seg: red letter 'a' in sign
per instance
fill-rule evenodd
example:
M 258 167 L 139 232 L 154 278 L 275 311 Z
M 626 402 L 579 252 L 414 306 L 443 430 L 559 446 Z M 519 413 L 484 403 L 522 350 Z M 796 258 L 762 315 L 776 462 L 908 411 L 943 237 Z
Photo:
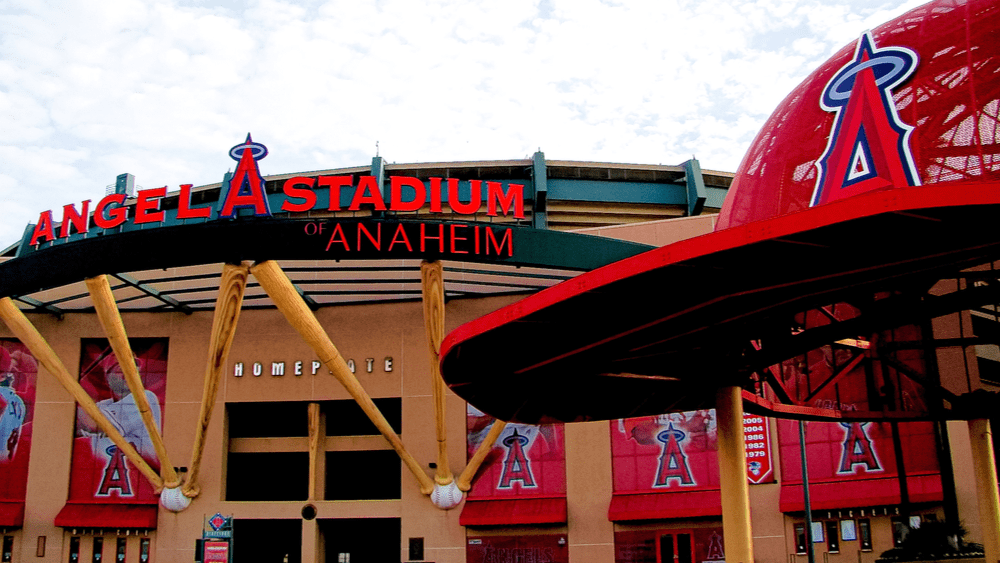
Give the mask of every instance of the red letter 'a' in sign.
M 263 144 L 253 142 L 249 132 L 244 143 L 234 146 L 230 151 L 230 156 L 239 163 L 229 183 L 228 190 L 219 213 L 219 218 L 233 218 L 238 208 L 252 208 L 255 216 L 271 216 L 263 180 L 256 162 L 267 155 L 267 149 Z
M 537 487 L 532 474 L 530 463 L 523 448 L 529 443 L 528 437 L 519 435 L 515 427 L 513 434 L 503 439 L 502 443 L 507 449 L 507 454 L 503 463 L 502 474 L 498 486 L 499 490 L 511 488 L 514 481 L 519 481 L 522 487 Z
M 845 429 L 845 437 L 842 447 L 842 457 L 840 466 L 837 472 L 841 474 L 856 474 L 855 465 L 864 465 L 866 472 L 878 472 L 882 471 L 875 449 L 865 429 L 869 422 L 855 422 L 853 423 L 840 423 Z
M 890 91 L 908 78 L 917 66 L 917 55 L 909 49 L 901 47 L 875 48 L 872 36 L 867 31 L 858 41 L 854 59 L 838 71 L 826 86 L 819 105 L 826 111 L 836 113 L 827 148 L 816 164 L 819 173 L 810 205 L 814 206 L 886 187 L 918 186 L 920 182 L 909 147 L 909 135 L 913 128 L 900 120 Z
M 696 484 L 690 473 L 686 455 L 680 445 L 686 436 L 684 432 L 673 427 L 671 422 L 668 428 L 657 435 L 657 439 L 664 444 L 659 461 L 654 487 L 670 487 L 670 479 L 677 479 L 681 485 L 692 485 Z
M 102 477 L 98 492 L 99 496 L 109 496 L 111 489 L 117 489 L 120 497 L 132 496 L 129 474 L 124 455 L 115 445 L 107 447 L 106 453 L 110 456 Z

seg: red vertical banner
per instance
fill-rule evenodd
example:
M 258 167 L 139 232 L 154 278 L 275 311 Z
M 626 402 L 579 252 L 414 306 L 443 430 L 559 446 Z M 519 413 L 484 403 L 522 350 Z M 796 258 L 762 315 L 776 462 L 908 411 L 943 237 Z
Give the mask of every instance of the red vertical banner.
M 717 453 L 717 424 L 714 408 L 664 415 L 611 421 L 611 441 L 613 461 L 614 493 L 641 493 L 645 492 L 720 489 Z
M 155 503 L 158 497 L 152 487 L 99 428 L 91 417 L 78 408 L 75 430 L 69 500 L 85 501 L 135 503 Z M 142 421 L 134 398 L 126 383 L 120 366 L 106 339 L 82 339 L 80 383 L 97 404 L 100 411 L 154 469 L 160 468 L 152 442 Z M 167 339 L 129 339 L 137 366 L 154 419 L 161 431 L 165 393 L 167 358 Z
M 508 423 L 484 461 L 469 494 L 469 498 L 538 497 L 566 496 L 565 449 L 563 428 L 562 424 L 536 425 Z M 495 423 L 495 419 L 468 405 L 467 410 L 467 451 L 470 459 Z
M 744 415 L 744 437 L 746 449 L 747 476 L 750 483 L 755 484 L 770 483 L 774 482 L 773 459 L 771 453 L 771 445 L 768 419 L 764 417 L 755 415 Z
M 25 498 L 28 467 L 28 459 L 30 455 L 37 373 L 37 362 L 26 348 L 17 340 L 0 340 L 0 501 L 16 501 L 23 502 Z

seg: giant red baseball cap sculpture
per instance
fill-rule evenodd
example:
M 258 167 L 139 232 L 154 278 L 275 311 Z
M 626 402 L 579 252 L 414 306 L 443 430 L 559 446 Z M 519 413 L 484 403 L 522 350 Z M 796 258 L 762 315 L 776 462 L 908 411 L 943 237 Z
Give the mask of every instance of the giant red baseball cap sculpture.
M 953 381 L 939 377 L 934 349 L 986 343 L 988 339 L 943 339 L 931 332 L 932 319 L 1000 301 L 1000 275 L 990 265 L 1000 258 L 1000 144 L 1000 38 L 1000 7 L 994 2 L 937 1 L 863 34 L 812 74 L 782 102 L 756 138 L 740 166 L 714 232 L 657 249 L 578 276 L 453 330 L 441 346 L 443 378 L 459 396 L 501 420 L 526 422 L 598 420 L 712 407 L 720 387 L 739 386 L 746 409 L 801 418 L 907 419 L 980 417 L 983 405 L 965 375 Z

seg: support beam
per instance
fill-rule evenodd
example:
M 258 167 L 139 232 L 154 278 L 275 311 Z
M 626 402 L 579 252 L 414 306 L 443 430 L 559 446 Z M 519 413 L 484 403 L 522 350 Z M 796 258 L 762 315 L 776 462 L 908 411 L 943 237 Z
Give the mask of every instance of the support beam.
M 481 465 L 499 437 L 506 425 L 505 421 L 496 420 L 487 435 L 481 443 L 466 467 L 458 478 L 456 484 L 459 489 L 464 492 L 470 490 L 472 482 Z
M 742 391 L 738 386 L 721 387 L 716 394 L 716 404 L 718 443 L 718 451 L 722 505 L 722 520 L 727 563 L 754 563 L 753 552 L 752 534 L 750 521 L 749 488 L 746 472 L 746 453 L 743 428 Z
M 436 427 L 436 435 L 438 450 L 435 483 L 445 486 L 455 480 L 448 463 L 446 437 L 445 406 L 446 388 L 440 373 L 440 360 L 439 356 L 440 346 L 445 334 L 444 316 L 445 312 L 443 267 L 440 261 L 423 261 L 421 265 L 423 311 L 427 341 L 430 354 L 431 367 L 430 371 Z
M 199 417 L 199 425 L 196 431 L 187 481 L 182 490 L 185 497 L 194 498 L 201 492 L 197 482 L 205 442 L 205 435 L 211 419 L 217 393 L 222 377 L 222 371 L 226 363 L 234 337 L 249 273 L 249 267 L 245 264 L 226 264 L 223 268 L 217 297 L 204 379 L 203 394 Z
M 985 554 L 985 561 L 992 562 L 1000 560 L 1000 495 L 998 495 L 998 482 L 993 454 L 993 444 L 990 420 L 986 418 L 968 420 L 972 453 L 972 462 L 975 472 L 979 514 L 983 537 L 982 542 Z
M 163 481 L 159 476 L 139 454 L 136 450 L 107 419 L 96 404 L 79 383 L 69 372 L 53 350 L 30 322 L 8 297 L 0 298 L 0 317 L 12 332 L 29 350 L 42 366 L 58 380 L 85 412 L 144 476 L 156 490 L 162 489 Z
M 115 278 L 124 283 L 135 288 L 149 296 L 154 298 L 169 306 L 181 311 L 188 315 L 192 314 L 193 310 L 190 307 L 163 293 L 159 290 L 145 283 L 143 283 L 123 273 L 113 274 Z
M 390 444 L 420 484 L 421 492 L 427 496 L 434 490 L 433 480 L 424 473 L 420 465 L 406 450 L 401 441 L 352 372 L 316 318 L 277 263 L 273 261 L 264 261 L 254 265 L 251 270 L 277 307 L 303 339 L 314 351 L 319 359 L 340 382 Z
M 320 423 L 320 403 L 308 403 L 308 410 L 309 467 L 308 492 L 308 500 L 312 501 L 317 499 L 317 466 L 320 453 L 321 432 Z
M 135 404 L 160 463 L 160 474 L 166 488 L 175 488 L 181 483 L 168 455 L 158 426 L 148 400 L 147 393 L 138 370 L 136 363 L 121 316 L 116 304 L 107 276 L 101 275 L 85 280 L 98 317 L 116 357 Z
M 695 216 L 701 214 L 707 197 L 707 193 L 699 163 L 697 159 L 693 158 L 681 164 L 685 171 L 685 178 L 687 197 L 687 216 Z

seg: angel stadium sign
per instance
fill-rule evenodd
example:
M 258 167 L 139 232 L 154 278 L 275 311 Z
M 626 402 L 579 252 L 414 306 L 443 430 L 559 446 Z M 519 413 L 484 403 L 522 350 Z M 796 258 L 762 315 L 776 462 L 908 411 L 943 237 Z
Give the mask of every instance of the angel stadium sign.
M 547 229 L 544 219 L 546 202 L 544 161 L 525 172 L 521 164 L 470 173 L 467 168 L 430 165 L 387 167 L 377 155 L 370 169 L 350 168 L 327 173 L 281 175 L 264 178 L 257 164 L 269 151 L 248 134 L 245 141 L 231 148 L 228 155 L 238 163 L 219 185 L 195 188 L 189 183 L 170 193 L 166 187 L 132 190 L 132 176 L 122 174 L 114 190 L 95 202 L 90 199 L 39 213 L 37 221 L 28 225 L 10 260 L 0 263 L 0 295 L 25 294 L 107 272 L 137 271 L 204 264 L 273 260 L 368 260 L 403 259 L 444 260 L 587 271 L 653 248 L 648 245 Z
M 430 214 L 476 215 L 482 211 L 485 196 L 486 217 L 509 216 L 524 219 L 524 184 L 472 180 L 468 182 L 469 202 L 460 201 L 460 181 L 450 178 L 430 178 L 429 187 L 417 177 L 390 176 L 388 198 L 384 195 L 382 182 L 375 175 L 361 175 L 356 182 L 353 175 L 322 176 L 314 177 L 295 176 L 284 181 L 279 211 L 291 213 L 356 211 L 389 212 L 416 212 L 428 205 Z M 444 225 L 398 224 L 383 231 L 383 224 L 344 224 L 338 221 L 317 221 L 304 224 L 305 235 L 328 237 L 324 250 L 349 253 L 367 246 L 376 251 L 425 252 L 429 245 L 454 254 L 514 255 L 511 228 L 477 227 L 459 224 Z M 272 207 L 257 162 L 267 156 L 269 150 L 248 135 L 245 142 L 233 147 L 228 154 L 238 162 L 235 172 L 228 176 L 217 206 L 192 204 L 192 184 L 180 185 L 175 219 L 235 219 L 242 213 L 257 217 L 272 217 Z M 74 232 L 87 232 L 92 225 L 102 229 L 115 229 L 128 223 L 139 225 L 164 222 L 166 212 L 159 207 L 167 193 L 167 187 L 138 190 L 131 217 L 125 204 L 126 193 L 114 193 L 101 199 L 90 214 L 90 200 L 64 206 L 60 226 L 56 228 L 51 210 L 41 212 L 28 241 L 31 246 L 70 236 Z M 321 204 L 315 188 L 323 188 L 329 196 Z

